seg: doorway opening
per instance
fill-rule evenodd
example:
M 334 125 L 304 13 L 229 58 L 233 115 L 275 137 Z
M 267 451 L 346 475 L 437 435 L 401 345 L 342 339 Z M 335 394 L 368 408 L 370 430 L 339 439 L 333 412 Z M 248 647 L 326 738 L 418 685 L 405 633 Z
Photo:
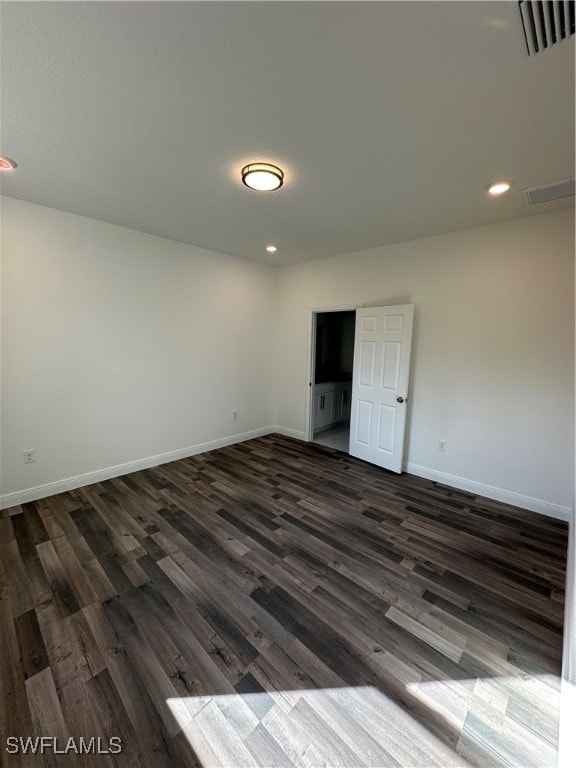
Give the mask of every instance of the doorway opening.
M 348 453 L 349 447 L 350 424 L 356 314 L 355 310 L 340 310 L 336 311 L 316 311 L 312 313 L 312 338 L 310 424 L 310 441 Z

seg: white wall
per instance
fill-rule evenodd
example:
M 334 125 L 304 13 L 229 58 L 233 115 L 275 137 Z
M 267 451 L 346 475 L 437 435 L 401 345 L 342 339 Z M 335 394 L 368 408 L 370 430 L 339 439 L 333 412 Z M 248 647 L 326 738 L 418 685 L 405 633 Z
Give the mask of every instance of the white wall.
M 276 274 L 273 268 L 9 198 L 2 198 L 2 495 L 118 465 L 273 425 L 273 397 L 271 348 Z M 36 449 L 37 463 L 24 466 L 22 451 Z M 233 409 L 240 411 L 237 422 L 231 419 Z
M 459 479 L 480 484 L 475 490 L 503 489 L 505 500 L 561 516 L 572 506 L 574 491 L 573 413 L 574 409 L 574 218 L 569 210 L 278 269 L 3 197 L 2 273 L 2 495 L 8 495 L 68 478 L 177 451 L 270 428 L 274 424 L 301 436 L 305 429 L 309 309 L 344 304 L 415 303 L 416 310 L 406 456 L 410 470 L 458 484 Z M 36 464 L 23 465 L 22 450 L 36 449 Z M 439 438 L 447 440 L 447 454 L 435 450 Z M 240 412 L 238 422 L 230 418 L 234 408 Z
M 558 752 L 558 768 L 572 768 L 575 762 L 576 750 L 576 733 L 574 726 L 576 719 L 576 503 L 572 509 L 572 515 L 570 524 L 566 574 L 566 588 L 564 614 L 564 635 L 562 669 L 560 721 Z M 574 257 L 576 262 L 576 251 Z
M 277 385 L 279 395 L 276 423 L 289 430 L 304 434 L 307 387 L 309 309 L 350 304 L 415 304 L 415 322 L 406 457 L 414 472 L 441 479 L 446 472 L 453 484 L 459 478 L 506 491 L 501 498 L 542 511 L 567 517 L 574 498 L 574 217 L 572 211 L 562 211 L 282 268 L 279 275 Z M 438 438 L 447 440 L 447 453 L 437 452 Z
M 573 768 L 576 755 L 576 733 L 574 726 L 576 719 L 576 526 L 575 511 L 573 507 L 570 527 L 566 579 L 564 635 L 562 669 L 560 720 L 558 755 L 558 768 Z

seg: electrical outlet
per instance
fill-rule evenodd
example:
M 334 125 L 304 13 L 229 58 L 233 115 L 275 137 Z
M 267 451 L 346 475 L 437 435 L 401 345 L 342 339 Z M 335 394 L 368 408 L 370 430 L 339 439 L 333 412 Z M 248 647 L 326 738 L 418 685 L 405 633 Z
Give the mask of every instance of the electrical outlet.
M 34 449 L 30 450 L 26 450 L 23 452 L 24 462 L 26 464 L 35 463 L 36 460 L 35 451 Z
M 447 448 L 447 444 L 446 440 L 438 440 L 438 451 L 442 452 L 446 452 Z
M 238 418 L 238 411 L 236 410 L 235 409 L 232 413 L 232 418 L 233 420 L 237 420 Z

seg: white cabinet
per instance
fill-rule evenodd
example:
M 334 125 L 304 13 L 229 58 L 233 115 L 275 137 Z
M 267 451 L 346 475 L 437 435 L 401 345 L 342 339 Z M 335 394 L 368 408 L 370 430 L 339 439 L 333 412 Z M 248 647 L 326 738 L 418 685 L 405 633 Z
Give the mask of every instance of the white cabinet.
M 344 382 L 336 384 L 335 389 L 334 414 L 334 420 L 336 422 L 349 420 L 351 412 L 351 390 L 352 392 L 351 382 Z
M 314 430 L 319 430 L 323 429 L 350 418 L 352 385 L 351 382 L 327 382 L 322 384 L 318 384 L 314 386 L 313 406 L 313 426 Z
M 314 430 L 322 429 L 332 424 L 334 420 L 333 416 L 334 410 L 334 384 L 324 384 L 320 385 L 316 385 L 314 391 Z

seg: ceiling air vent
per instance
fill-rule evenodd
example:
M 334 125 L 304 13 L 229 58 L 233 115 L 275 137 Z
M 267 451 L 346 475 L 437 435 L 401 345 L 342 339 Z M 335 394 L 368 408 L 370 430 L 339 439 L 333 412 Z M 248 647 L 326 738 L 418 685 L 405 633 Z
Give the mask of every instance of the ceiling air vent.
M 544 185 L 525 189 L 523 191 L 527 201 L 530 205 L 534 205 L 564 198 L 574 196 L 576 191 L 575 178 L 563 180 Z
M 563 41 L 575 34 L 575 0 L 519 0 L 519 5 L 523 26 L 528 55 L 534 55 Z

